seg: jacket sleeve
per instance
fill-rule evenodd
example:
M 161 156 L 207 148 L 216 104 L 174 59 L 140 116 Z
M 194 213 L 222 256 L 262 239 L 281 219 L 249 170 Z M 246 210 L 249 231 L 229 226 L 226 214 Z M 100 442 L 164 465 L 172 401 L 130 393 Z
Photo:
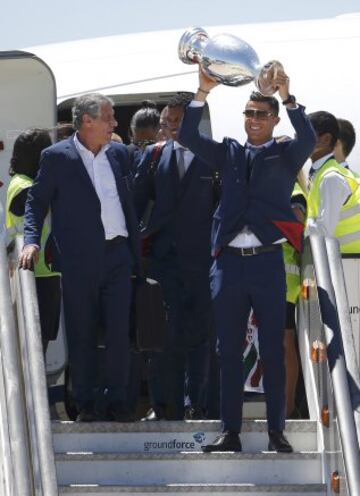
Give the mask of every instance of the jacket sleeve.
M 184 146 L 188 148 L 199 158 L 209 165 L 212 169 L 220 169 L 224 166 L 226 157 L 226 146 L 224 142 L 220 143 L 200 133 L 198 128 L 200 123 L 203 110 L 203 107 L 194 107 L 188 106 L 185 110 L 181 127 L 178 133 L 178 141 Z
M 24 226 L 24 244 L 35 244 L 40 245 L 41 234 L 44 220 L 50 207 L 51 201 L 55 193 L 55 186 L 56 182 L 54 158 L 51 152 L 45 150 L 42 154 L 40 162 L 40 168 L 32 186 L 29 190 L 25 207 Z
M 288 115 L 296 133 L 296 138 L 286 143 L 286 160 L 289 165 L 290 166 L 295 169 L 296 174 L 302 167 L 314 149 L 316 142 L 316 134 L 309 119 L 305 113 L 305 109 L 303 106 L 299 105 L 297 109 L 287 110 Z
M 153 147 L 148 147 L 144 153 L 141 161 L 137 167 L 133 184 L 135 209 L 139 223 L 143 217 L 146 207 L 150 199 L 151 189 L 149 169 L 151 155 Z

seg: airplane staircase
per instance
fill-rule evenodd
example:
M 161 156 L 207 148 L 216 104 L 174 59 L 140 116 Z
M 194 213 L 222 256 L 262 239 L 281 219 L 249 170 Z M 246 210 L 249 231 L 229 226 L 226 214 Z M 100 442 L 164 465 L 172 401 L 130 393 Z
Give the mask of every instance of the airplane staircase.
M 359 416 L 360 412 L 360 390 L 359 369 L 353 349 L 341 288 L 342 276 L 337 267 L 338 248 L 331 252 L 332 244 L 316 236 L 306 242 L 303 266 L 303 290 L 298 312 L 300 351 L 310 418 L 286 422 L 286 433 L 295 450 L 292 454 L 279 454 L 267 451 L 267 428 L 264 420 L 248 418 L 244 421 L 242 436 L 243 452 L 202 454 L 200 444 L 212 441 L 221 429 L 219 421 L 110 423 L 79 423 L 63 421 L 49 421 L 49 408 L 44 400 L 46 389 L 37 309 L 34 303 L 34 287 L 31 273 L 17 270 L 12 263 L 10 284 L 4 273 L 5 248 L 0 246 L 0 359 L 0 494 L 6 496 L 34 496 L 77 495 L 96 496 L 125 495 L 182 494 L 232 495 L 247 493 L 258 496 L 273 495 L 339 495 L 360 496 Z M 15 306 L 17 319 L 11 320 L 12 310 L 9 305 Z M 19 423 L 12 427 L 11 420 L 15 412 Z M 32 373 L 28 370 L 30 361 L 36 361 Z M 22 242 L 20 238 L 16 243 L 18 252 Z M 10 359 L 19 365 L 10 368 Z M 25 312 L 26 301 L 32 303 Z

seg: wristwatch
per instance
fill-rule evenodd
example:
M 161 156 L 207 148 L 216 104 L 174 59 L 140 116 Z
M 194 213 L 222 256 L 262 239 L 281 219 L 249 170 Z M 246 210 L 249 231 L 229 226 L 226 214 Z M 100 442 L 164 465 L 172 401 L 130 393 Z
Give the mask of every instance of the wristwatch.
M 292 103 L 290 104 L 294 104 L 296 103 L 296 99 L 294 95 L 289 95 L 287 99 L 283 101 L 282 102 L 283 105 L 286 105 Z

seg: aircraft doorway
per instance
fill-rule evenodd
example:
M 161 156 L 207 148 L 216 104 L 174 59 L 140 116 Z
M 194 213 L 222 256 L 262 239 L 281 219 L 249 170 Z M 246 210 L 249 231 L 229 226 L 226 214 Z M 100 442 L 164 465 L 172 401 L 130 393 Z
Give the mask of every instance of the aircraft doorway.
M 131 119 L 135 112 L 141 108 L 141 103 L 146 100 L 152 100 L 157 106 L 160 113 L 168 102 L 178 92 L 174 91 L 175 92 L 155 93 L 146 93 L 123 95 L 109 95 L 113 100 L 115 104 L 115 117 L 118 123 L 118 125 L 115 131 L 123 140 L 125 144 L 130 144 L 130 137 L 129 132 Z M 73 98 L 61 102 L 58 106 L 58 122 L 71 122 L 71 108 L 75 99 Z M 201 131 L 210 136 L 211 134 L 211 128 L 209 110 L 206 104 L 201 125 Z

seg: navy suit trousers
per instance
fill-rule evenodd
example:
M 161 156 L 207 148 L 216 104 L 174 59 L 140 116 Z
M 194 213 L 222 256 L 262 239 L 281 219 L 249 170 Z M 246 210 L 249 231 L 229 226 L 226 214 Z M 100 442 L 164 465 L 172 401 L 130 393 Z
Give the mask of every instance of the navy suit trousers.
M 131 293 L 131 279 L 132 257 L 127 240 L 120 243 L 106 244 L 104 261 L 94 260 L 95 271 L 83 271 L 80 266 L 71 271 L 64 271 L 62 276 L 65 319 L 68 343 L 71 374 L 75 400 L 80 408 L 89 402 L 95 402 L 97 372 L 97 355 L 98 325 L 102 324 L 105 334 L 105 362 L 104 366 L 105 380 L 103 387 L 107 389 L 107 402 L 124 402 L 128 377 L 129 357 L 129 316 Z
M 286 302 L 286 292 L 285 273 L 282 250 L 251 256 L 240 256 L 224 249 L 215 261 L 210 271 L 211 287 L 215 318 L 215 326 L 219 341 L 221 380 L 221 415 L 224 431 L 240 432 L 241 428 L 244 384 L 243 371 L 243 351 L 250 309 L 253 307 L 259 326 L 259 344 L 264 373 L 264 385 L 267 409 L 268 429 L 283 431 L 285 422 L 285 374 L 283 340 L 285 326 Z
M 209 337 L 211 318 L 211 304 L 209 274 L 207 266 L 197 269 L 189 268 L 185 261 L 174 253 L 164 257 L 159 261 L 152 259 L 150 272 L 152 277 L 160 282 L 163 289 L 165 302 L 168 310 L 169 334 L 167 348 L 164 352 L 151 354 L 149 362 L 149 380 L 150 398 L 152 405 L 171 405 L 174 409 L 173 414 L 176 419 L 181 419 L 184 415 L 184 397 L 187 396 L 187 404 L 192 406 L 205 407 L 210 352 L 209 345 Z

